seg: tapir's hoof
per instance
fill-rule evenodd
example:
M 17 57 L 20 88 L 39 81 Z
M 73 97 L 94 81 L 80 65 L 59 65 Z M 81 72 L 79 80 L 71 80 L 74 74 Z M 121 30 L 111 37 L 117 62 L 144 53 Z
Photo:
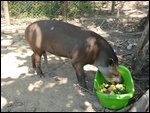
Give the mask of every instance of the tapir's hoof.
M 40 76 L 38 77 L 45 78 L 45 76 L 42 72 L 42 74 L 37 74 Z
M 84 87 L 80 85 L 79 84 L 78 82 L 77 84 L 78 88 L 84 92 L 87 92 L 88 90 L 88 89 L 85 85 Z
M 87 87 L 83 87 L 80 89 L 84 92 L 88 92 L 88 88 Z
M 44 75 L 40 75 L 41 78 L 45 78 L 45 76 Z

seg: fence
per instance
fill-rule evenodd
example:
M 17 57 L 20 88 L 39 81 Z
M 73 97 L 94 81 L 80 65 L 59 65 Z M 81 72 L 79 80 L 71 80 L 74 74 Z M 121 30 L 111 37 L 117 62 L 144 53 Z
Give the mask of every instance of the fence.
M 20 18 L 27 17 L 39 17 L 37 18 L 47 17 L 51 19 L 54 18 L 62 17 L 61 18 L 65 19 L 69 18 L 70 19 L 81 17 L 87 17 L 91 16 L 98 15 L 101 10 L 101 9 L 104 5 L 108 5 L 108 1 L 8 1 L 8 6 L 10 17 Z M 3 12 L 3 8 L 2 6 L 2 10 Z M 3 17 L 2 13 L 1 14 Z M 110 1 L 109 3 L 111 3 Z

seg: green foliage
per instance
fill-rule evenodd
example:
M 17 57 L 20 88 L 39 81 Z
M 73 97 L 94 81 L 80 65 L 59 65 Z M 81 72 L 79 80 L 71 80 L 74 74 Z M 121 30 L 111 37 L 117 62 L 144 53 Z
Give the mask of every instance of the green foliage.
M 51 18 L 54 18 L 55 17 L 63 14 L 64 7 L 62 7 L 63 2 L 59 1 L 54 1 L 52 2 L 47 2 L 49 3 L 44 2 L 44 7 L 42 6 L 44 8 L 43 12 L 44 16 Z
M 21 2 L 23 1 L 16 2 L 13 1 L 9 2 L 9 10 L 10 16 L 21 17 L 26 17 L 30 16 L 31 17 L 36 17 L 34 16 L 38 17 L 41 16 L 52 17 L 52 18 L 56 16 L 54 15 L 62 14 L 62 9 L 64 8 L 60 8 L 62 4 L 60 3 L 62 2 L 56 1 L 25 1 Z M 59 12 L 58 10 L 59 8 Z
M 64 16 L 64 10 L 65 8 L 64 1 L 9 1 L 8 3 L 10 16 L 13 17 L 43 17 L 56 18 L 61 15 L 62 16 Z M 67 13 L 67 18 L 83 17 L 92 16 L 90 15 L 94 14 L 96 6 L 97 7 L 101 7 L 103 3 L 102 1 L 69 1 L 69 3 Z M 118 3 L 116 0 L 116 4 Z
M 45 16 L 51 18 L 58 17 L 56 16 L 62 15 L 63 17 L 64 11 L 64 2 L 62 1 L 9 1 L 8 3 L 10 16 L 15 17 L 35 17 Z M 69 6 L 68 11 L 67 13 L 69 18 L 73 18 L 77 16 L 82 17 L 80 16 L 85 16 L 92 12 L 94 8 L 93 4 L 89 1 L 71 1 Z
M 93 6 L 92 2 L 88 1 L 72 1 L 70 5 L 69 12 L 68 13 L 68 17 L 70 18 L 79 17 L 90 16 L 88 15 L 94 11 L 93 8 L 94 10 L 94 4 Z

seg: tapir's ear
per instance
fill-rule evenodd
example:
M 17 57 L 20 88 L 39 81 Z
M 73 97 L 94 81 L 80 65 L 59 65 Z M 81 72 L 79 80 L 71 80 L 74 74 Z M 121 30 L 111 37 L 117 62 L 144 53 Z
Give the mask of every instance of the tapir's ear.
M 113 66 L 114 64 L 114 60 L 111 58 L 109 58 L 108 61 L 109 66 Z

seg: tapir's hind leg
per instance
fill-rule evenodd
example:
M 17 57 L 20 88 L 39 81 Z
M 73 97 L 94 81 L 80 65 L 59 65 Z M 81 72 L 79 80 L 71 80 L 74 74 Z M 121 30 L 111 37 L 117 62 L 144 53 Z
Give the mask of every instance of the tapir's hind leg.
M 41 55 L 43 54 L 33 53 L 32 56 L 32 64 L 33 68 L 36 68 L 37 74 L 41 77 L 45 77 L 41 69 Z
M 47 71 L 48 75 L 53 76 L 53 74 L 49 71 L 48 66 L 47 56 L 46 51 L 43 53 L 44 58 L 44 62 L 46 71 Z
M 33 53 L 31 57 L 32 57 L 32 66 L 35 71 L 36 69 L 35 60 L 34 53 Z

